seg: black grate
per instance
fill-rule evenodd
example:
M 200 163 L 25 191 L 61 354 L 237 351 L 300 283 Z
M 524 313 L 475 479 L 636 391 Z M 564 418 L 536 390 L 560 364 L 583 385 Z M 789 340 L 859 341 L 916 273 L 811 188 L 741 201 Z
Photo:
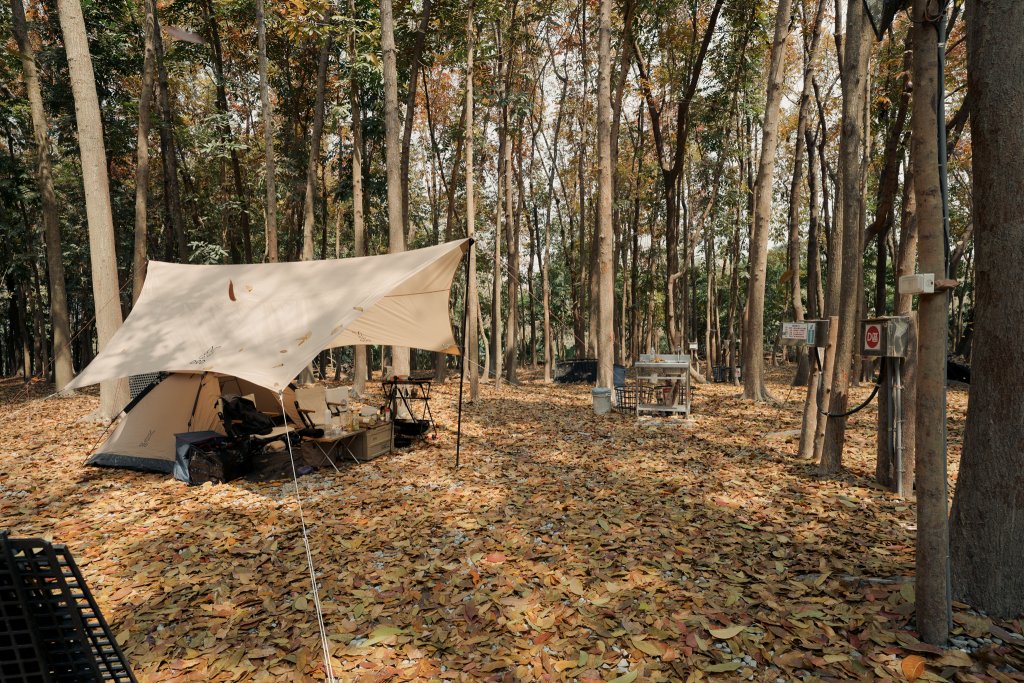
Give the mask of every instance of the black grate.
M 68 549 L 39 539 L 10 539 L 5 532 L 0 534 L 2 561 L 0 565 L 0 610 L 5 629 L 0 632 L 0 671 L 4 682 L 19 683 L 89 681 L 135 682 L 134 677 Z

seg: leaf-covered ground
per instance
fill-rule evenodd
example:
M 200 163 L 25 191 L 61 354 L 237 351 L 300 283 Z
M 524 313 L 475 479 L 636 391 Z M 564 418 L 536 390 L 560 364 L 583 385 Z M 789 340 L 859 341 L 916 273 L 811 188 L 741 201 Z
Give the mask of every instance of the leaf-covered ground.
M 432 405 L 443 430 L 436 446 L 396 452 L 369 463 L 328 468 L 300 479 L 302 501 L 320 586 L 335 675 L 345 681 L 464 680 L 524 681 L 807 680 L 1024 680 L 1021 622 L 997 623 L 956 605 L 955 648 L 944 651 L 917 643 L 913 630 L 914 505 L 873 486 L 874 409 L 852 417 L 846 456 L 848 474 L 835 482 L 816 479 L 813 467 L 794 456 L 804 389 L 791 389 L 780 371 L 771 386 L 783 406 L 758 406 L 740 401 L 731 385 L 699 386 L 690 422 L 592 415 L 586 386 L 548 386 L 536 381 L 484 391 L 465 413 L 461 469 L 453 469 L 456 384 L 440 388 Z M 69 545 L 141 681 L 324 680 L 322 656 L 292 481 L 189 487 L 169 477 L 82 466 L 103 428 L 81 419 L 97 406 L 94 395 L 38 402 L 46 387 L 25 391 L 12 380 L 2 385 L 4 418 L 0 455 L 0 526 L 19 536 L 40 536 Z M 967 392 L 950 392 L 950 477 L 955 478 Z

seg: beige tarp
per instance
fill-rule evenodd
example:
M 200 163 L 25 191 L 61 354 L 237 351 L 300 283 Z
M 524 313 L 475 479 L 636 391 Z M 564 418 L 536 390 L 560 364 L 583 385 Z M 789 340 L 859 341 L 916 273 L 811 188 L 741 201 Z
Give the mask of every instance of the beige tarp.
M 73 389 L 112 379 L 151 372 L 214 372 L 241 378 L 276 391 L 282 390 L 322 349 L 351 344 L 383 344 L 457 353 L 449 316 L 449 294 L 454 275 L 470 241 L 461 240 L 397 254 L 345 259 L 264 264 L 224 265 L 188 265 L 150 262 L 143 292 L 123 325 L 93 361 L 66 388 Z
M 142 394 L 126 409 L 126 413 L 110 436 L 91 456 L 89 464 L 132 468 L 171 473 L 175 459 L 175 433 L 212 431 L 224 434 L 224 428 L 217 409 L 217 402 L 222 394 L 250 395 L 260 411 L 280 414 L 281 404 L 278 395 L 268 389 L 234 377 L 225 377 L 210 373 L 174 373 L 157 383 Z M 296 411 L 294 394 L 291 389 L 286 389 L 282 397 L 286 414 L 291 421 L 298 424 L 300 420 Z

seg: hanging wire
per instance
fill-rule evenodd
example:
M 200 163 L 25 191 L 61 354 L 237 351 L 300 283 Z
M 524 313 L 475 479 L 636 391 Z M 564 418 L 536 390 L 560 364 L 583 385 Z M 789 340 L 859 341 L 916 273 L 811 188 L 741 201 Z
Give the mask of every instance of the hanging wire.
M 303 510 L 297 473 L 290 435 L 290 428 L 286 433 L 286 440 L 292 471 L 303 539 L 312 588 L 312 592 L 323 652 L 325 673 L 330 683 L 335 683 L 329 645 L 316 576 Z M 283 391 L 279 391 L 278 395 L 282 417 L 288 426 L 287 416 L 283 399 Z

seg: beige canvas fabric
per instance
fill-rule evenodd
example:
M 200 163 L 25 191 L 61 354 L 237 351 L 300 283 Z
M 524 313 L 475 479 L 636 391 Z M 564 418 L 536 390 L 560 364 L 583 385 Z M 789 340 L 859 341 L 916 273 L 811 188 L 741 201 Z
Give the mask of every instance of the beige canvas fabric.
M 308 387 L 299 387 L 295 389 L 295 398 L 299 409 L 309 411 L 308 415 L 313 424 L 320 427 L 331 426 L 331 416 L 328 408 L 325 387 L 318 385 Z
M 335 260 L 233 265 L 190 265 L 150 262 L 143 292 L 124 324 L 88 367 L 66 386 L 69 390 L 112 379 L 150 372 L 217 372 L 280 392 L 322 349 L 351 344 L 383 344 L 457 353 L 449 315 L 449 294 L 454 274 L 470 241 L 463 240 L 396 254 Z
M 111 435 L 95 452 L 89 460 L 90 464 L 117 466 L 168 472 L 172 470 L 175 457 L 175 434 L 189 432 L 212 431 L 223 434 L 224 430 L 218 413 L 217 402 L 222 394 L 252 394 L 258 409 L 280 415 L 281 406 L 277 394 L 265 388 L 231 377 L 220 377 L 211 373 L 177 373 L 169 376 L 139 398 L 136 404 L 124 415 Z M 286 389 L 283 396 L 286 412 L 293 424 L 300 424 L 295 407 L 295 396 L 291 389 Z

